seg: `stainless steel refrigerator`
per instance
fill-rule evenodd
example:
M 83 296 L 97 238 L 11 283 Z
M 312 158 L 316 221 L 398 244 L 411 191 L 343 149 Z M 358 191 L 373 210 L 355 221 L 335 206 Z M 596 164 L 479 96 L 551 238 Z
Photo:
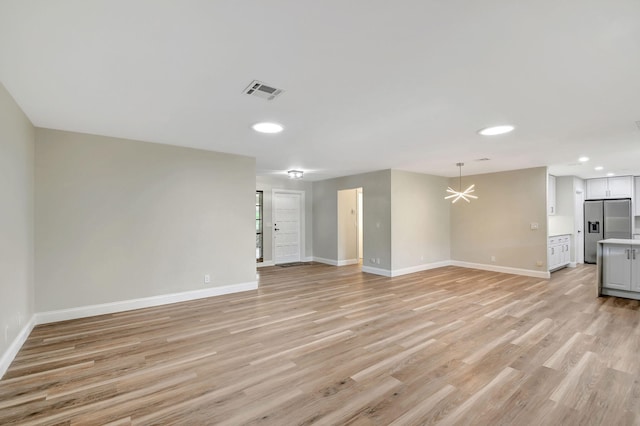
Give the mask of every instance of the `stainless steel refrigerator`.
M 617 199 L 615 200 L 595 200 L 585 201 L 584 206 L 584 219 L 585 223 L 584 246 L 584 259 L 585 263 L 596 263 L 597 242 L 604 239 L 614 238 L 623 239 L 632 239 L 632 224 L 631 199 Z

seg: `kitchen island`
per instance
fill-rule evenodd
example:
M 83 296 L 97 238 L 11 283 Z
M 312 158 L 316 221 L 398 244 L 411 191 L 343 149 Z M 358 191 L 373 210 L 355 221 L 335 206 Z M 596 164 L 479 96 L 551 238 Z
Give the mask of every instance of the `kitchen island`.
M 597 250 L 597 290 L 598 296 L 607 295 L 640 300 L 640 240 L 622 239 L 607 239 L 598 241 Z

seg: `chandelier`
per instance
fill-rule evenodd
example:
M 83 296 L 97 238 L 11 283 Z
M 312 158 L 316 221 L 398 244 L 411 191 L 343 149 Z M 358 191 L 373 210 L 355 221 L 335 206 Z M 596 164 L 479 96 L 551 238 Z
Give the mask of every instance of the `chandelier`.
M 447 193 L 452 194 L 444 197 L 446 199 L 452 199 L 452 204 L 456 202 L 461 199 L 469 203 L 471 198 L 476 200 L 478 197 L 474 195 L 470 195 L 475 191 L 475 184 L 473 184 L 466 189 L 467 190 L 462 191 L 461 178 L 461 169 L 464 164 L 460 162 L 455 165 L 459 167 L 459 190 L 457 191 L 448 186 Z

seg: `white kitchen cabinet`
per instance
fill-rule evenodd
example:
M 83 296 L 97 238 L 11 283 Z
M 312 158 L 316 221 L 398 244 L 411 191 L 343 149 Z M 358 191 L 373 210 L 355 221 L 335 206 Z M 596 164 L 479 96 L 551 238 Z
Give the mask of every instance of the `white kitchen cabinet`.
M 548 270 L 552 271 L 569 265 L 571 260 L 570 256 L 571 246 L 571 239 L 570 235 L 560 235 L 558 236 L 549 237 L 548 242 Z
M 634 211 L 634 216 L 640 216 L 640 176 L 639 178 L 638 176 L 634 178 L 634 195 L 635 195 L 633 199 Z
M 556 215 L 556 177 L 552 175 L 548 175 L 548 190 L 547 194 L 548 198 L 547 202 L 548 208 L 548 215 Z
M 601 199 L 624 198 L 629 198 L 633 197 L 633 176 L 620 176 L 618 177 L 614 177 L 590 179 L 586 179 L 586 199 Z
M 611 289 L 640 292 L 640 247 L 628 245 L 614 245 L 605 244 L 603 248 L 603 280 L 602 287 Z
M 607 178 L 599 178 L 595 179 L 586 179 L 586 199 L 602 199 L 607 198 L 608 190 L 608 185 Z
M 557 268 L 557 266 L 559 263 L 559 253 L 558 249 L 555 245 L 553 246 L 549 245 L 548 248 L 548 268 L 550 271 Z
M 619 177 L 612 177 L 608 178 L 609 198 L 631 198 L 633 195 L 633 176 L 621 176 Z
M 570 236 L 565 236 L 561 244 L 561 264 L 564 265 L 569 265 L 571 260 L 570 253 Z

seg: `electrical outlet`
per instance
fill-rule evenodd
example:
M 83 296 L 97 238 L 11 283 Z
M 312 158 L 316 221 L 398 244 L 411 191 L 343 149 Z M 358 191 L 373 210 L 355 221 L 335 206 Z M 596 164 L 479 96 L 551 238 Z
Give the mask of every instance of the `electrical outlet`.
M 376 258 L 376 264 L 380 264 L 380 258 Z
M 211 282 L 211 276 L 209 274 L 205 274 L 204 277 L 204 283 L 206 284 Z
M 530 229 L 533 230 L 538 230 L 539 228 L 539 224 L 534 222 L 532 223 L 530 223 Z
M 496 262 L 496 256 L 491 256 L 491 262 Z
M 539 260 L 536 262 L 536 264 L 538 267 L 542 267 L 543 265 L 543 261 Z
M 370 263 L 375 264 L 376 263 L 375 258 L 370 258 Z

